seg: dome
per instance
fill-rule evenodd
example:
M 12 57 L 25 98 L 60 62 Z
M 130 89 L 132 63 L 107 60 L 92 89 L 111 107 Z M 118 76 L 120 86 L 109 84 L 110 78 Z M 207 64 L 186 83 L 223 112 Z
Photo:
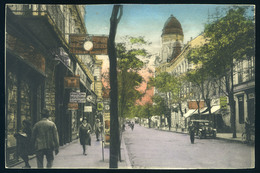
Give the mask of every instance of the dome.
M 182 35 L 183 37 L 183 32 L 182 27 L 179 21 L 172 15 L 171 15 L 165 23 L 164 27 L 162 31 L 163 31 L 162 35 L 171 34 L 175 34 Z

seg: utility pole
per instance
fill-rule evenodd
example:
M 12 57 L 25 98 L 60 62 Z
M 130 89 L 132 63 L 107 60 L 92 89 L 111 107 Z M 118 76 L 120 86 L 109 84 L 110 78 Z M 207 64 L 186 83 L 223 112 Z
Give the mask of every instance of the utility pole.
M 123 6 L 121 5 L 114 5 L 112 13 L 110 20 L 110 30 L 108 42 L 108 53 L 110 64 L 110 86 L 111 90 L 110 93 L 110 124 L 110 156 L 109 167 L 112 168 L 118 168 L 118 164 L 119 148 L 120 147 L 119 142 L 119 132 L 118 111 L 118 93 L 117 72 L 117 60 L 115 44 L 115 39 L 117 27 L 118 23 L 119 23 L 123 13 Z M 118 15 L 119 12 L 119 17 Z

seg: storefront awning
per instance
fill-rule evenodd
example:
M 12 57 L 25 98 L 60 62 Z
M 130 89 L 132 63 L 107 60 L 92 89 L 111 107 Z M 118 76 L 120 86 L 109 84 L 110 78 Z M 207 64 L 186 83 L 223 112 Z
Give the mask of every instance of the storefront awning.
M 184 117 L 187 118 L 190 116 L 194 114 L 198 114 L 198 109 L 190 109 L 185 115 L 184 113 Z M 200 113 L 203 113 L 201 112 L 206 111 L 207 107 L 202 108 L 200 109 Z
M 198 109 L 190 109 L 186 114 L 185 112 L 184 117 L 187 118 L 193 114 L 194 114 L 194 112 Z
M 211 112 L 212 114 L 219 110 L 220 108 L 220 106 L 218 105 L 214 106 L 211 107 Z M 206 112 L 202 114 L 209 114 L 209 111 Z

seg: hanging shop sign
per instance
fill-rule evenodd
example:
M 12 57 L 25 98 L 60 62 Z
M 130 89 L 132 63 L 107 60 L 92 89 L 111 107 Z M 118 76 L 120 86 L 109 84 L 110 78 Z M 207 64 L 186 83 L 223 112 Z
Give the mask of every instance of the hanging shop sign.
M 220 108 L 223 109 L 227 109 L 227 97 L 225 96 L 221 97 L 220 98 Z
M 103 103 L 101 102 L 100 101 L 97 105 L 97 109 L 98 111 L 102 111 L 103 109 Z
M 107 55 L 107 46 L 108 36 L 96 36 L 84 34 L 71 34 L 69 37 L 70 52 L 76 54 L 82 54 L 99 55 Z
M 86 103 L 86 93 L 84 92 L 71 92 L 70 95 L 70 102 L 75 103 Z
M 64 77 L 64 87 L 67 88 L 74 88 L 79 89 L 80 87 L 79 80 L 80 82 L 80 77 L 78 76 L 74 76 L 76 77 Z
M 84 106 L 84 112 L 92 112 L 92 106 Z
M 109 145 L 110 143 L 110 113 L 104 113 L 104 122 L 105 126 L 104 131 L 105 140 L 103 141 L 105 141 L 105 145 Z
M 78 110 L 78 103 L 68 103 L 68 110 Z

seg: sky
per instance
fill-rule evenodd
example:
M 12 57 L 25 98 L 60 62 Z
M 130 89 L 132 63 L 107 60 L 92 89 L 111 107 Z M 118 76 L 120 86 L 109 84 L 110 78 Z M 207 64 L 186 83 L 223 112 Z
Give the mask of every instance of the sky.
M 210 4 L 123 4 L 123 15 L 118 25 L 116 37 L 116 41 L 119 41 L 122 37 L 126 35 L 135 36 L 144 36 L 146 40 L 152 43 L 147 50 L 152 54 L 159 54 L 161 46 L 161 36 L 163 27 L 168 18 L 172 15 L 181 23 L 184 35 L 184 45 L 193 38 L 193 39 L 203 32 L 205 24 L 208 22 L 209 15 L 211 15 L 216 12 L 216 10 L 224 7 L 231 6 L 231 4 L 218 5 Z M 105 4 L 101 5 L 89 4 L 85 8 L 86 10 L 85 21 L 88 34 L 95 35 L 109 35 L 111 13 L 112 13 L 113 4 Z M 98 56 L 102 59 L 106 57 Z
M 116 36 L 116 42 L 120 42 L 120 38 L 126 35 L 133 36 L 144 36 L 146 40 L 152 43 L 147 49 L 150 53 L 154 55 L 150 60 L 150 64 L 153 69 L 153 64 L 155 56 L 159 54 L 161 46 L 161 36 L 163 27 L 168 18 L 172 15 L 180 22 L 183 30 L 184 38 L 184 45 L 193 38 L 193 39 L 202 33 L 204 29 L 205 24 L 208 22 L 209 16 L 215 13 L 217 9 L 222 9 L 220 8 L 231 6 L 227 4 L 224 5 L 204 4 L 136 4 L 123 4 L 123 14 L 121 19 L 118 25 Z M 85 21 L 88 34 L 95 35 L 109 35 L 110 23 L 110 19 L 112 12 L 113 4 L 95 5 L 90 5 L 90 4 L 85 7 L 86 10 Z M 98 58 L 103 60 L 103 67 L 102 72 L 107 71 L 108 67 L 108 56 L 98 56 Z M 147 73 L 143 72 L 143 76 L 147 78 Z
M 208 14 L 214 13 L 216 8 L 224 5 L 201 5 L 195 4 L 191 5 L 187 4 L 183 5 L 179 4 L 169 4 L 165 5 L 155 4 L 128 4 L 123 6 L 123 15 L 119 24 L 118 25 L 116 40 L 125 35 L 138 36 L 144 36 L 148 41 L 152 42 L 151 51 L 155 53 L 160 51 L 161 43 L 161 36 L 163 27 L 168 18 L 172 15 L 178 19 L 182 26 L 184 35 L 184 44 L 192 38 L 194 38 L 200 34 L 204 30 L 204 26 L 208 20 Z M 109 35 L 110 20 L 113 4 L 109 5 L 86 5 L 86 10 L 85 21 L 87 30 L 89 34 L 105 35 Z

